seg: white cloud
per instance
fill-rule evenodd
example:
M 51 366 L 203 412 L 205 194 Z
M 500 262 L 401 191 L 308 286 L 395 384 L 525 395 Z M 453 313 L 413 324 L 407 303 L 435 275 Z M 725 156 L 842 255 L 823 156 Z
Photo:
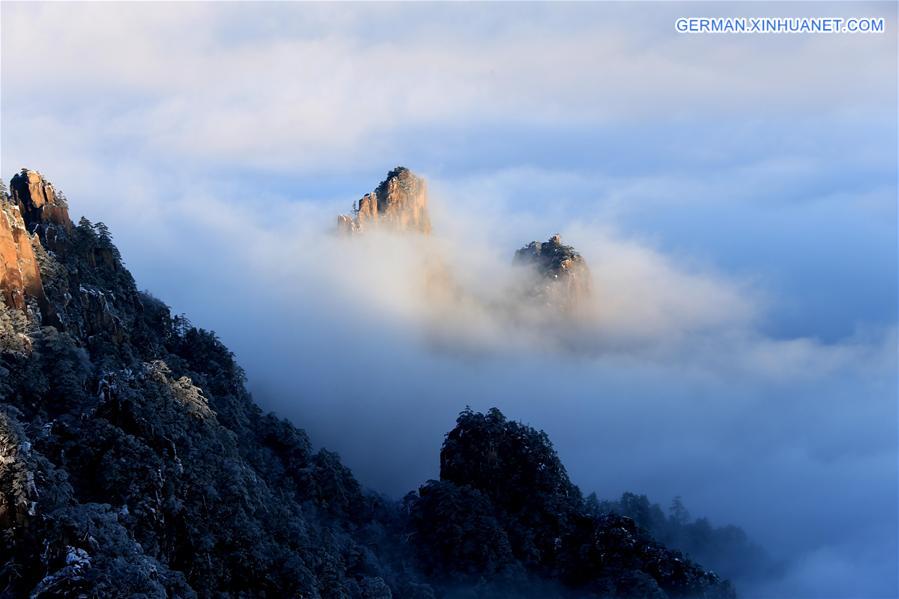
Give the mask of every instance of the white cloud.
M 57 111 L 54 136 L 79 136 L 78 144 L 121 141 L 157 156 L 285 170 L 333 168 L 337 162 L 362 161 L 373 154 L 397 152 L 405 135 L 437 126 L 470 130 L 487 124 L 577 126 L 715 115 L 745 116 L 764 106 L 764 114 L 892 110 L 896 90 L 878 78 L 889 65 L 891 36 L 794 37 L 770 39 L 675 35 L 671 19 L 651 18 L 642 7 L 615 11 L 610 18 L 596 18 L 593 7 L 535 8 L 510 14 L 498 8 L 478 14 L 463 6 L 433 8 L 440 16 L 472 19 L 474 35 L 449 17 L 440 25 L 421 8 L 371 7 L 288 5 L 273 9 L 287 24 L 275 29 L 266 14 L 250 4 L 239 7 L 123 4 L 79 5 L 48 4 L 35 6 L 6 4 L 3 22 L 3 95 L 6 124 L 16 139 L 21 117 L 51 108 Z M 371 19 L 372 27 L 400 27 L 402 36 L 347 26 L 357 9 Z
M 672 32 L 682 5 L 442 5 L 192 4 L 2 4 L 3 175 L 25 165 L 42 170 L 70 196 L 74 212 L 107 221 L 139 281 L 199 323 L 217 330 L 243 361 L 262 402 L 295 418 L 318 441 L 340 450 L 364 480 L 399 492 L 434 474 L 439 440 L 465 403 L 481 409 L 494 405 L 549 432 L 577 482 L 606 496 L 626 489 L 649 493 L 661 502 L 680 492 L 696 512 L 747 525 L 753 535 L 805 557 L 783 589 L 816 597 L 837 579 L 863 575 L 866 565 L 850 557 L 868 541 L 843 531 L 895 522 L 882 504 L 895 495 L 895 329 L 881 327 L 836 341 L 767 334 L 764 321 L 781 307 L 764 272 L 721 272 L 727 239 L 706 255 L 661 242 L 651 227 L 624 226 L 664 210 L 688 212 L 692 235 L 717 225 L 698 208 L 751 204 L 722 234 L 750 238 L 762 261 L 786 260 L 798 241 L 772 248 L 752 235 L 782 230 L 822 235 L 818 249 L 846 243 L 836 227 L 801 227 L 821 215 L 811 204 L 841 207 L 824 215 L 840 224 L 862 210 L 871 221 L 895 217 L 895 187 L 807 190 L 828 176 L 896 162 L 869 134 L 895 119 L 895 36 L 683 37 Z M 371 171 L 432 146 L 435 239 L 429 249 L 404 239 L 365 239 L 349 245 L 327 234 L 334 217 L 367 189 L 292 190 L 265 184 L 268 177 Z M 596 280 L 598 321 L 568 346 L 537 321 L 511 322 L 493 307 L 515 280 L 508 263 L 514 248 L 559 231 L 587 257 Z M 544 129 L 562 137 L 611 125 L 621 137 L 560 146 L 557 166 L 510 160 L 490 165 L 490 136 Z M 471 293 L 460 303 L 430 304 L 422 290 L 421 261 L 436 254 Z M 895 5 L 828 5 L 828 13 L 874 12 L 895 23 Z M 467 173 L 443 173 L 444 147 L 473 156 Z M 573 164 L 601 144 L 607 144 L 608 164 Z M 818 11 L 813 5 L 759 5 L 758 11 Z M 741 13 L 747 5 L 695 4 L 696 9 Z M 479 144 L 451 144 L 474 131 Z M 628 134 L 667 127 L 629 143 Z M 875 538 L 874 545 L 890 555 L 889 539 Z M 620 171 L 619 152 L 638 173 Z M 815 578 L 822 568 L 836 572 L 832 579 Z M 231 189 L 218 179 L 242 180 Z

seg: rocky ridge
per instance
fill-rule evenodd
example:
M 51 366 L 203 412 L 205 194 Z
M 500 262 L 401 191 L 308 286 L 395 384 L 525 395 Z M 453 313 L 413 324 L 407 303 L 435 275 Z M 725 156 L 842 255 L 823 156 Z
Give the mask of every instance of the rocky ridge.
M 67 202 L 39 172 L 23 168 L 20 173 L 13 176 L 10 183 L 10 192 L 12 202 L 17 205 L 25 220 L 34 228 L 41 225 L 57 225 L 69 230 L 72 226 L 68 213 Z

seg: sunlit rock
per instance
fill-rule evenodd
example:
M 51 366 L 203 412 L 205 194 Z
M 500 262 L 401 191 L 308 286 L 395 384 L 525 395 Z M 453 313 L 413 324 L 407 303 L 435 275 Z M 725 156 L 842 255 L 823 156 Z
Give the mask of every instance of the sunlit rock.
M 366 194 L 354 205 L 353 215 L 338 215 L 338 229 L 345 233 L 356 233 L 377 227 L 398 231 L 410 231 L 427 234 L 432 230 L 428 210 L 428 194 L 425 180 L 417 176 L 405 167 L 397 167 L 388 173 L 387 178 L 378 185 L 374 192 Z
M 28 232 L 18 206 L 10 202 L 4 193 L 0 201 L 0 290 L 7 305 L 20 310 L 25 309 L 28 297 L 33 298 L 41 302 L 45 299 L 39 267 L 35 255 L 33 244 L 40 242 Z
M 68 212 L 67 204 L 63 196 L 57 193 L 53 186 L 39 172 L 23 168 L 20 173 L 13 176 L 10 182 L 10 193 L 12 201 L 18 206 L 27 227 L 32 232 L 37 225 L 58 224 L 66 229 L 71 229 L 72 225 Z

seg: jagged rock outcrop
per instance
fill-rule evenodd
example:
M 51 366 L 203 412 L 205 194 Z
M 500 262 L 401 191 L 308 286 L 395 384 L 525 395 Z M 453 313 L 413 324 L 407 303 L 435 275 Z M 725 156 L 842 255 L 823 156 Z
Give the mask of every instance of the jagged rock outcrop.
M 23 168 L 20 173 L 13 176 L 10 182 L 10 192 L 12 201 L 17 205 L 30 231 L 39 225 L 58 225 L 68 230 L 72 228 L 72 223 L 69 216 L 67 203 L 64 197 L 55 190 L 52 184 L 43 177 L 39 172 Z
M 366 194 L 354 206 L 353 215 L 338 215 L 338 229 L 345 233 L 357 233 L 373 227 L 382 227 L 400 231 L 412 231 L 429 235 L 431 226 L 428 210 L 427 182 L 413 173 L 409 169 L 400 166 L 390 171 L 385 180 L 380 183 L 374 192 Z
M 3 189 L 0 205 L 0 289 L 7 307 L 29 312 L 37 324 L 49 324 L 97 343 L 121 343 L 128 334 L 129 324 L 141 309 L 136 288 L 130 274 L 122 267 L 120 258 L 107 229 L 102 223 L 92 224 L 84 218 L 77 226 L 70 221 L 66 199 L 44 177 L 34 170 L 23 169 L 10 181 L 10 195 Z
M 571 314 L 581 309 L 587 304 L 592 293 L 592 289 L 590 272 L 584 259 L 573 247 L 562 244 L 560 235 L 555 234 L 546 242 L 534 241 L 515 252 L 514 263 L 532 267 L 535 277 L 532 286 L 527 292 L 531 299 L 540 303 L 554 308 L 565 314 Z
M 30 235 L 17 205 L 11 203 L 3 190 L 0 200 L 0 291 L 7 306 L 20 310 L 26 309 L 28 299 L 32 298 L 42 304 L 45 299 L 39 268 L 33 244 L 39 244 L 37 237 Z

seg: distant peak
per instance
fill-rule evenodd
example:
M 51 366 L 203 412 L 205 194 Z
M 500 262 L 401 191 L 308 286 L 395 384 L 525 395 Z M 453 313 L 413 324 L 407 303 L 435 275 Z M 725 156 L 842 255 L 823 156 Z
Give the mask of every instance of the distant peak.
M 424 179 L 416 175 L 409 168 L 398 166 L 390 171 L 373 192 L 364 195 L 356 204 L 352 215 L 338 215 L 338 227 L 344 233 L 358 233 L 368 228 L 380 226 L 399 231 L 412 231 L 426 234 L 430 233 L 431 227 L 428 211 L 427 183 Z
M 587 301 L 591 294 L 590 274 L 584 259 L 574 248 L 563 244 L 559 234 L 554 234 L 545 242 L 533 241 L 515 252 L 514 261 L 534 268 L 538 276 L 531 291 L 532 296 L 542 302 L 559 307 L 564 312 L 570 312 Z

